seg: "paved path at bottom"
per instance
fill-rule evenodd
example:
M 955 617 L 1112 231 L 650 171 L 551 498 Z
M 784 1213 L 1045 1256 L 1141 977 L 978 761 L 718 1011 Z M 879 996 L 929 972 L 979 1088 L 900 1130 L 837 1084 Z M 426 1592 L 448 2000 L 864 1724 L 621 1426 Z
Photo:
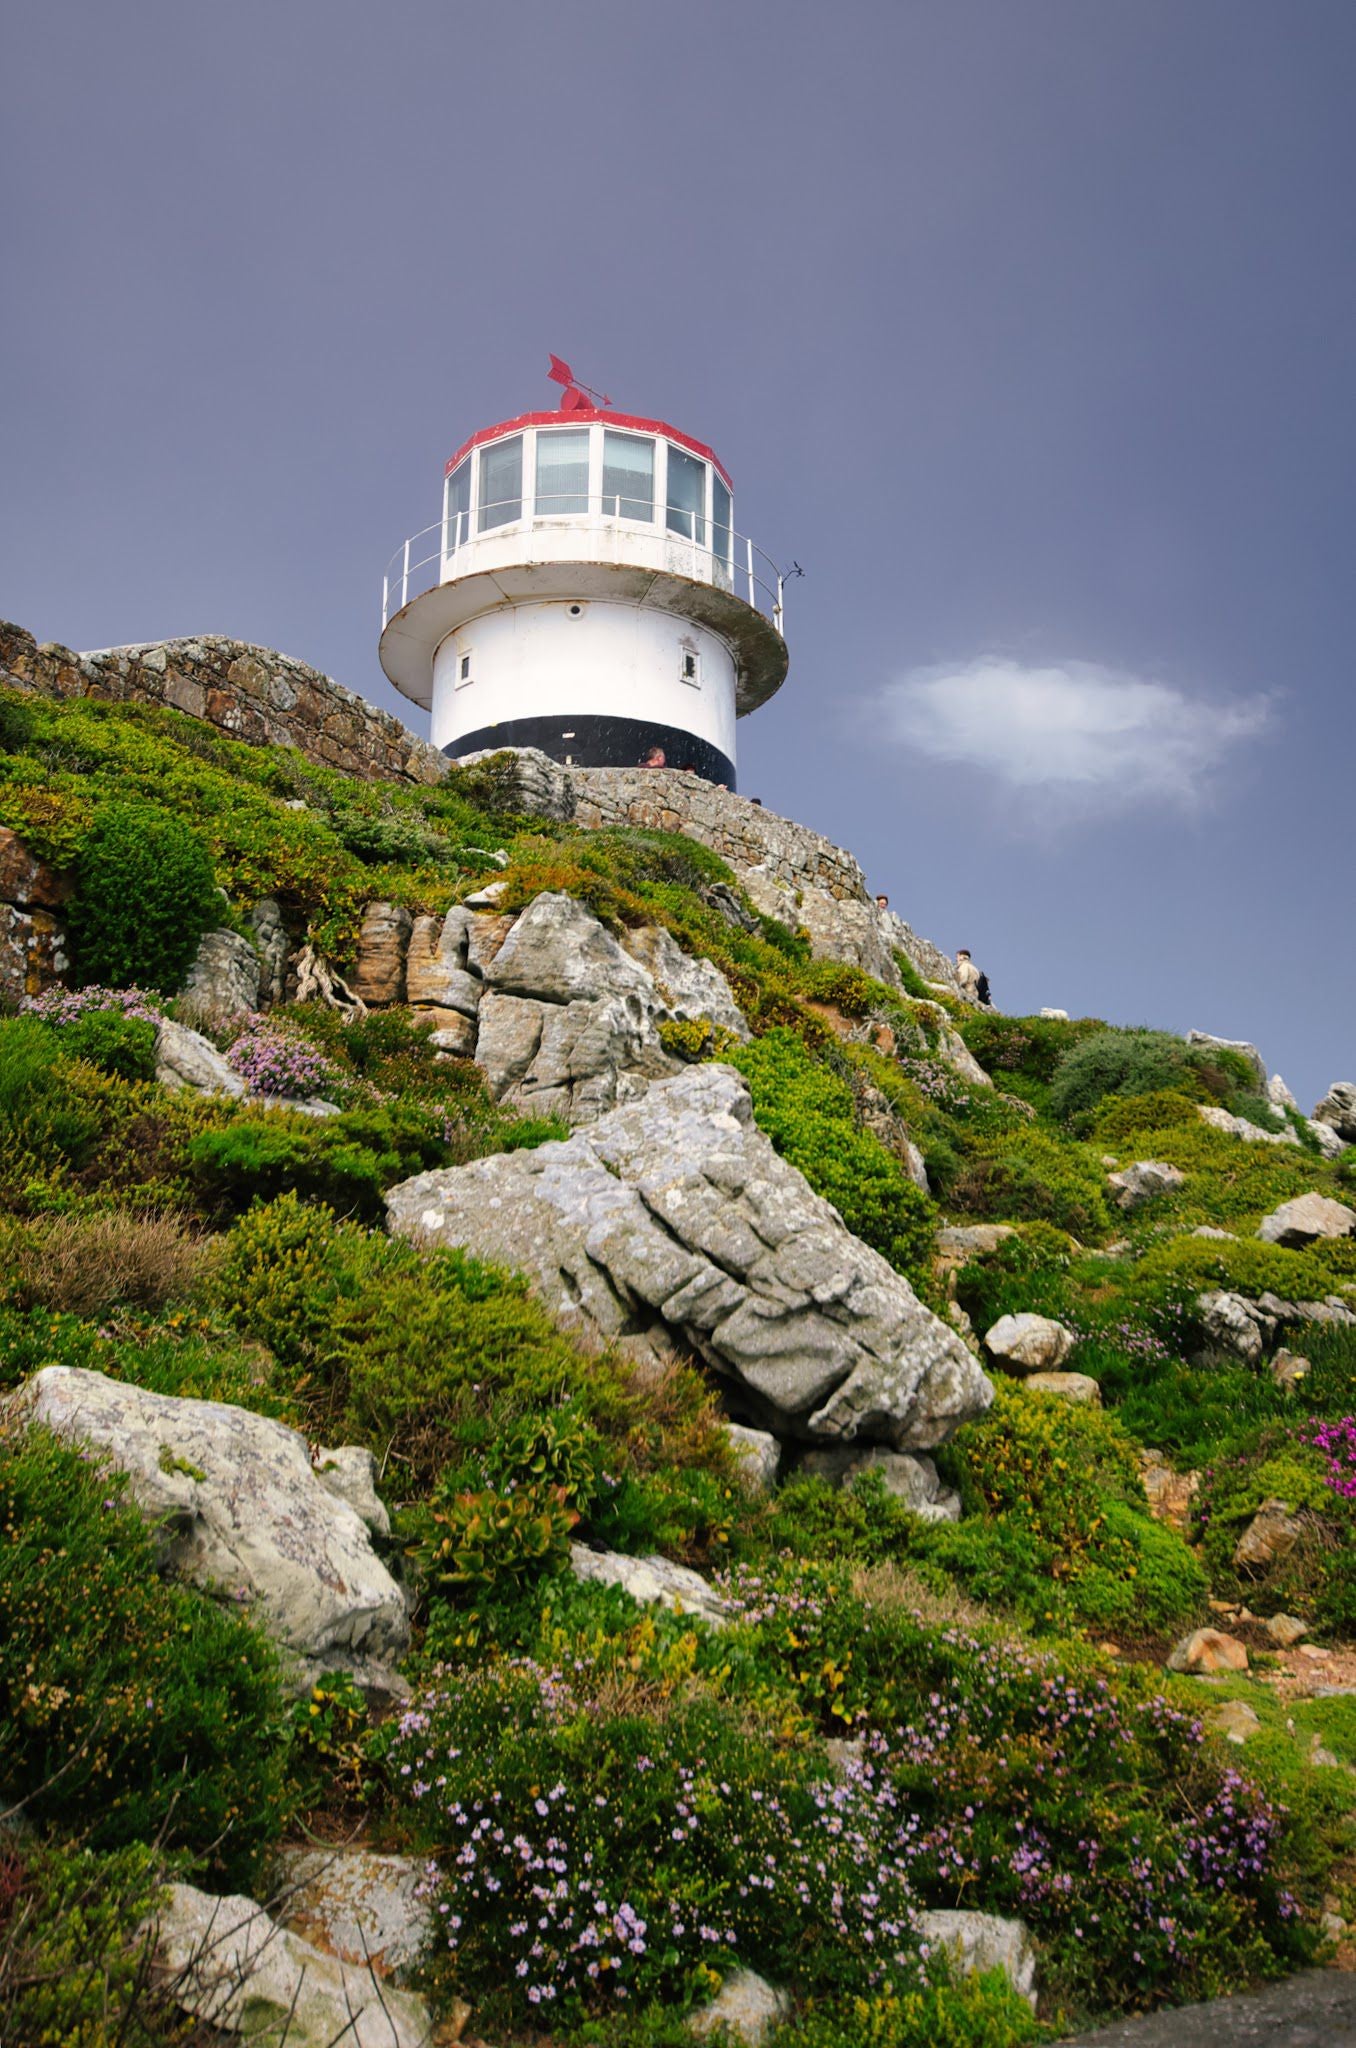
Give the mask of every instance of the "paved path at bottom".
M 1318 1970 L 1305 1972 L 1257 1993 L 1222 1999 L 1127 2020 L 1096 2032 L 1073 2037 L 1059 2048 L 1141 2048 L 1356 2048 L 1356 1973 Z

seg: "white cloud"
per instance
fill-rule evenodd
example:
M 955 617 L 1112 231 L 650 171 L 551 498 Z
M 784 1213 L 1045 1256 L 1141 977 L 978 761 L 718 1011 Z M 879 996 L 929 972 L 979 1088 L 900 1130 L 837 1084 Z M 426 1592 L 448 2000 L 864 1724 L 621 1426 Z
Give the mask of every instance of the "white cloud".
M 1193 698 L 1172 686 L 1081 661 L 1031 667 L 1010 659 L 982 656 L 967 664 L 914 670 L 881 692 L 880 707 L 888 735 L 931 757 L 983 770 L 1014 791 L 1061 793 L 1071 809 L 1119 809 L 1157 802 L 1186 806 L 1200 801 L 1228 754 L 1263 731 L 1271 718 L 1271 700 L 1264 695 L 1218 703 Z

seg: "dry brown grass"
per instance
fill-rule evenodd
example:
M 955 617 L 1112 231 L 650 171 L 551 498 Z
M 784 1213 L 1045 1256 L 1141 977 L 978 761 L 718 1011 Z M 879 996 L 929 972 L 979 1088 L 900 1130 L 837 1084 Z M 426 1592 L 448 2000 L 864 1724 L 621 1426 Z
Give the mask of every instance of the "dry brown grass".
M 903 1609 L 923 1622 L 936 1627 L 969 1629 L 992 1628 L 999 1618 L 991 1611 L 953 1591 L 941 1591 L 907 1566 L 887 1562 L 855 1569 L 852 1579 L 853 1590 L 864 1602 L 885 1609 Z
M 181 1219 L 171 1214 L 147 1215 L 114 1212 L 56 1217 L 0 1225 L 0 1275 L 7 1300 L 21 1308 L 41 1307 L 94 1318 L 118 1304 L 156 1310 L 170 1303 L 187 1303 L 200 1293 L 219 1259 L 215 1241 L 191 1234 Z

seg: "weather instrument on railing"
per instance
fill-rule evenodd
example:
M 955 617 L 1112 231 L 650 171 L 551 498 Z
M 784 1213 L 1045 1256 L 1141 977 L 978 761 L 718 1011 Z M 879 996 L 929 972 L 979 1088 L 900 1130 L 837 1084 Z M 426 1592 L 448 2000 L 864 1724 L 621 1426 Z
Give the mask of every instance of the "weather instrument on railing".
M 766 703 L 786 678 L 785 576 L 763 551 L 735 530 L 731 476 L 711 447 L 662 421 L 616 411 L 609 396 L 580 382 L 567 362 L 551 354 L 547 378 L 564 389 L 559 410 L 526 413 L 471 434 L 446 465 L 442 516 L 399 550 L 384 579 L 380 659 L 389 679 L 431 714 L 433 743 L 454 759 L 503 747 L 539 749 L 558 761 L 593 767 L 686 771 L 734 790 L 736 721 Z

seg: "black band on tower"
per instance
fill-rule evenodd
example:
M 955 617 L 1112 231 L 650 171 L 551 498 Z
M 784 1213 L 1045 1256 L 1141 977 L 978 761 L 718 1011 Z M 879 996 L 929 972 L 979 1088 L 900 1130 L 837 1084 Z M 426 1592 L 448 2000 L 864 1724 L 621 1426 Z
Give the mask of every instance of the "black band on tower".
M 591 767 L 623 768 L 644 765 L 645 755 L 657 748 L 663 750 L 666 768 L 693 771 L 698 777 L 733 791 L 737 785 L 733 763 L 714 746 L 684 730 L 644 720 L 582 714 L 511 719 L 477 729 L 444 746 L 443 752 L 452 759 L 501 748 L 535 748 L 560 763 Z

